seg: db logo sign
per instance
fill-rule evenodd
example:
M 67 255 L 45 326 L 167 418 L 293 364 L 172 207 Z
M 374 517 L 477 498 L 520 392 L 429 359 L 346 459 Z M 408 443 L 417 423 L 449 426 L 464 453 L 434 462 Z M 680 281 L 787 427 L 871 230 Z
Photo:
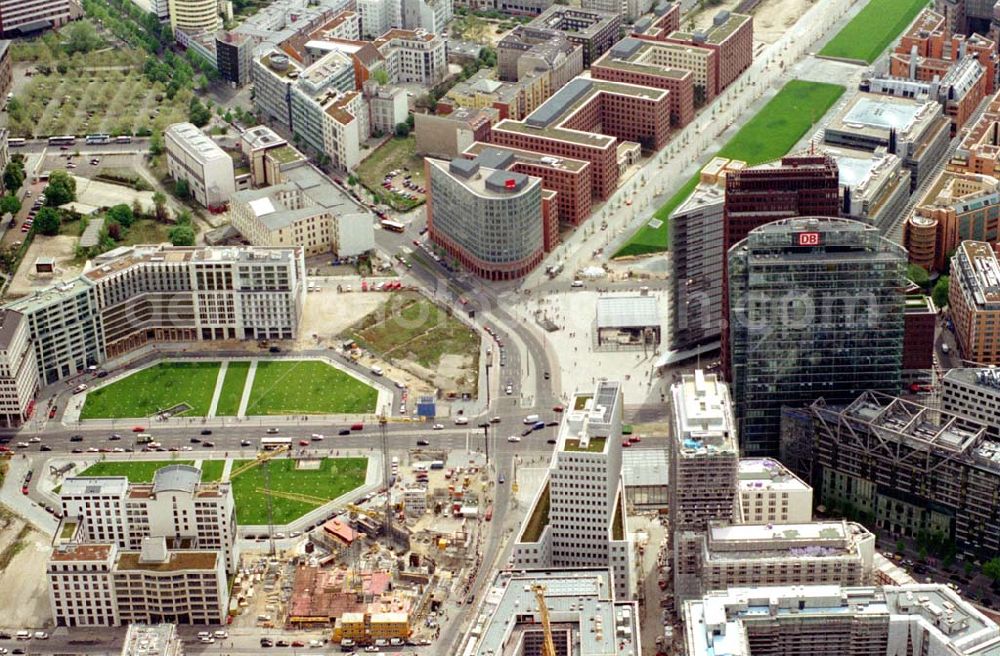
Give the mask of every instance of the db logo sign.
M 797 239 L 798 246 L 818 246 L 820 243 L 820 233 L 814 232 L 806 232 L 797 234 Z

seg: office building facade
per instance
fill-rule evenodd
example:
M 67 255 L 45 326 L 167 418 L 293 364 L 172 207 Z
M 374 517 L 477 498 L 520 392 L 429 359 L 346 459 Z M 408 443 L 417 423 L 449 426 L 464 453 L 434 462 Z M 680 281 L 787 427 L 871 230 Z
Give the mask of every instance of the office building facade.
M 615 598 L 629 599 L 634 586 L 630 540 L 624 506 L 624 494 L 621 473 L 621 425 L 622 397 L 619 383 L 599 382 L 593 394 L 577 394 L 567 409 L 560 426 L 556 450 L 546 480 L 536 497 L 514 544 L 511 558 L 515 568 L 537 569 L 575 567 L 608 567 L 612 572 Z
M 954 334 L 963 358 L 969 362 L 982 365 L 1000 364 L 1000 288 L 1000 261 L 989 242 L 965 241 L 960 244 L 951 261 L 951 282 L 949 286 L 949 306 L 954 326 Z
M 0 309 L 0 426 L 7 428 L 17 428 L 33 414 L 35 397 L 39 389 L 39 379 L 36 359 L 30 339 L 30 331 L 27 319 L 21 313 L 8 309 Z
M 74 18 L 74 10 L 71 0 L 0 0 L 0 36 L 9 37 L 25 36 L 42 30 L 58 28 L 66 24 Z
M 598 10 L 558 5 L 552 5 L 531 22 L 530 26 L 562 32 L 570 42 L 583 46 L 583 65 L 586 69 L 614 44 L 619 40 L 622 23 L 622 18 L 619 12 L 607 12 Z
M 741 458 L 738 467 L 740 522 L 747 524 L 804 524 L 811 521 L 813 493 L 812 488 L 777 460 L 769 458 Z
M 806 435 L 813 453 L 811 478 L 819 494 L 818 502 L 833 510 L 849 508 L 871 526 L 892 535 L 913 538 L 924 535 L 942 538 L 967 558 L 988 560 L 1000 553 L 1000 522 L 994 501 L 1000 494 L 1000 444 L 987 436 L 986 427 L 971 419 L 884 394 L 866 392 L 846 406 L 832 406 L 819 401 L 810 406 L 811 435 Z
M 893 393 L 899 390 L 902 363 L 904 289 L 906 250 L 882 237 L 876 228 L 848 219 L 815 217 L 779 220 L 755 229 L 728 251 L 728 353 L 742 451 L 748 456 L 777 456 L 782 406 L 804 406 L 821 397 L 833 402 L 850 400 L 865 389 Z
M 425 174 L 428 186 L 427 221 L 430 239 L 476 275 L 489 279 L 500 280 L 513 279 L 524 276 L 540 263 L 546 251 L 546 236 L 557 232 L 558 218 L 553 192 L 544 192 L 540 179 L 509 170 L 514 158 L 508 153 L 490 151 L 474 159 L 456 158 L 449 163 L 439 160 L 425 159 Z
M 235 182 L 233 160 L 227 153 L 192 123 L 180 123 L 169 126 L 164 133 L 168 174 L 176 181 L 187 180 L 192 198 L 205 207 L 216 208 L 225 205 L 235 190 Z
M 290 339 L 296 336 L 306 292 L 304 254 L 300 248 L 276 249 L 149 246 L 120 248 L 94 260 L 97 266 L 79 277 L 8 304 L 6 308 L 22 313 L 27 319 L 40 377 L 45 385 L 85 372 L 90 365 L 97 365 L 151 343 L 199 341 L 222 339 Z
M 222 27 L 222 23 L 219 0 L 168 0 L 170 25 L 175 32 L 181 30 L 189 34 L 208 33 L 213 33 Z
M 941 380 L 940 392 L 942 409 L 954 414 L 969 418 L 986 428 L 987 435 L 996 440 L 1000 440 L 1000 369 L 991 368 L 950 368 Z

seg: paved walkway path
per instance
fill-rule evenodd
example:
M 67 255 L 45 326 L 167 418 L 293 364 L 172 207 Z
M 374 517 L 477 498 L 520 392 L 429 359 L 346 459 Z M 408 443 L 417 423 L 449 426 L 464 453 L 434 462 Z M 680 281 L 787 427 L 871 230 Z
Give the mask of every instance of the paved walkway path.
M 250 360 L 250 365 L 245 383 L 237 416 L 245 419 L 248 404 L 250 399 L 250 394 L 253 387 L 258 360 L 255 358 Z
M 227 458 L 225 461 L 224 468 L 220 480 L 222 482 L 228 482 L 231 470 L 234 462 L 232 458 Z
M 221 364 L 213 394 L 207 416 L 210 417 L 215 417 L 218 403 L 220 398 L 229 362 L 228 360 L 223 360 Z

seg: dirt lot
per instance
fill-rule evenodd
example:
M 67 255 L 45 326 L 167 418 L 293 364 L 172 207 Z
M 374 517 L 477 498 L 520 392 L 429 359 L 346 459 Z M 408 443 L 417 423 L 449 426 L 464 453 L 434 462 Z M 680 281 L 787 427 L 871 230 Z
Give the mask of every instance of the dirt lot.
M 82 266 L 74 262 L 76 244 L 79 237 L 68 235 L 61 235 L 49 237 L 38 235 L 32 242 L 8 290 L 7 299 L 21 297 L 46 288 L 61 280 L 67 280 L 79 274 L 82 270 Z M 56 271 L 55 275 L 35 276 L 34 265 L 36 259 L 44 256 L 53 257 L 56 261 Z
M 357 291 L 346 293 L 337 292 L 335 285 L 333 288 L 322 288 L 317 292 L 310 292 L 304 310 L 300 336 L 296 346 L 300 348 L 315 348 L 317 344 L 316 335 L 320 345 L 340 345 L 338 336 L 345 331 L 361 317 L 369 314 L 384 306 L 391 296 L 383 293 L 364 293 Z M 360 278 L 350 283 L 355 290 L 360 289 Z
M 754 22 L 754 40 L 769 43 L 774 42 L 792 26 L 817 0 L 764 0 L 753 10 Z M 695 12 L 683 18 L 681 24 L 682 29 L 688 29 L 692 20 L 696 29 L 706 29 L 711 27 L 713 18 L 720 10 L 734 10 L 741 0 L 724 0 L 712 6 L 707 3 L 705 9 Z
M 34 530 L 4 508 L 0 507 L 0 587 L 4 592 L 0 597 L 0 625 L 8 629 L 36 628 L 50 624 L 51 613 L 49 604 L 45 566 L 51 549 L 47 537 Z

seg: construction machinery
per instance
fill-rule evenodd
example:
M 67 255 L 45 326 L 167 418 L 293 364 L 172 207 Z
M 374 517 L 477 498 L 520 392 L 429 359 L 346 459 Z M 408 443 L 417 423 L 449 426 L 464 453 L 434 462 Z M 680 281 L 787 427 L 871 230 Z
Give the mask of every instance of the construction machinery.
M 544 637 L 542 652 L 542 656 L 556 656 L 555 648 L 552 633 L 549 614 L 544 595 L 546 590 L 546 586 L 542 584 L 536 583 L 531 586 L 538 605 L 541 618 Z

